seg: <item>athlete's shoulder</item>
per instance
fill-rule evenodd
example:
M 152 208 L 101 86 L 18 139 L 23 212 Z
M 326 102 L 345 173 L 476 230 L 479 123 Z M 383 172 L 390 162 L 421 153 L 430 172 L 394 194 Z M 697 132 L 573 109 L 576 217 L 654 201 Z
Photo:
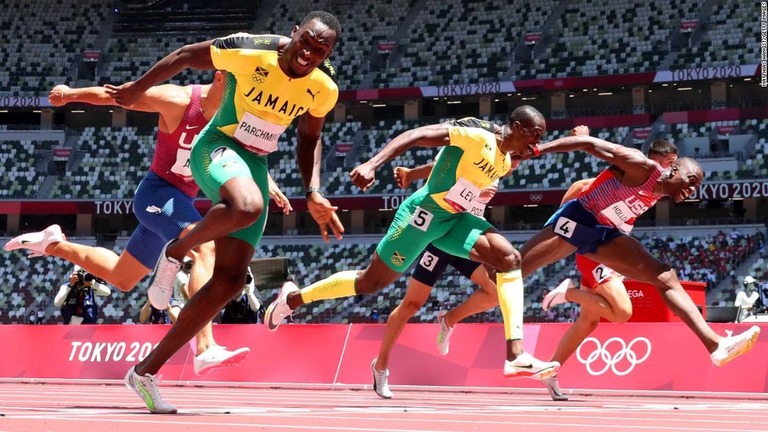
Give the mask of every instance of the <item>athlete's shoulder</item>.
M 330 78 L 334 84 L 338 84 L 336 71 L 334 67 L 331 63 L 329 59 L 325 59 L 317 68 L 318 70 L 322 72 Z
M 451 120 L 448 122 L 451 126 L 473 128 L 478 128 L 494 133 L 494 127 L 493 123 L 473 117 L 466 117 L 461 119 L 455 120 Z
M 216 48 L 223 49 L 249 49 L 273 51 L 277 51 L 281 40 L 285 36 L 275 35 L 256 35 L 242 32 L 230 35 L 225 37 L 214 39 L 213 44 Z

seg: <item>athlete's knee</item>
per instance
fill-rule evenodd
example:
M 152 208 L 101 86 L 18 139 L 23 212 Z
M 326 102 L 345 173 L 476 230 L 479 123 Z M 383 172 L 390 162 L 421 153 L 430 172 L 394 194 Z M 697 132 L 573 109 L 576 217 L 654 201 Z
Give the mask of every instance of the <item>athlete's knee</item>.
M 357 294 L 373 294 L 377 293 L 389 285 L 389 281 L 377 275 L 372 274 L 370 271 L 363 271 L 358 274 L 358 277 L 355 283 L 355 289 Z
M 658 272 L 657 279 L 663 288 L 672 288 L 679 284 L 679 280 L 676 271 L 669 266 L 664 264 Z
M 117 288 L 120 291 L 126 293 L 132 291 L 134 287 L 138 284 L 134 281 L 121 280 L 118 280 L 114 281 L 113 286 Z
M 510 247 L 506 254 L 502 256 L 500 263 L 496 267 L 498 271 L 507 272 L 521 269 L 521 265 L 522 261 L 520 252 L 510 246 Z
M 406 315 L 410 317 L 414 316 L 421 308 L 425 303 L 420 299 L 412 299 L 404 298 L 401 303 L 399 307 L 401 308 L 401 313 Z
M 625 323 L 631 318 L 632 314 L 632 308 L 627 309 L 627 308 L 618 307 L 614 312 L 614 316 L 613 317 L 612 322 L 617 323 Z
M 258 220 L 264 210 L 264 200 L 258 190 L 252 191 L 246 191 L 245 190 L 226 194 L 226 198 L 223 196 L 225 202 L 229 209 L 228 220 L 231 225 L 239 228 L 247 226 L 252 224 Z
M 208 242 L 197 246 L 190 251 L 188 255 L 192 258 L 195 263 L 212 263 L 215 259 L 215 242 Z
M 245 270 L 225 269 L 220 271 L 217 267 L 209 282 L 213 287 L 213 295 L 219 300 L 223 299 L 227 301 L 244 288 L 245 278 Z
M 581 329 L 586 332 L 591 333 L 598 327 L 600 318 L 598 315 L 586 314 L 582 313 L 573 324 Z

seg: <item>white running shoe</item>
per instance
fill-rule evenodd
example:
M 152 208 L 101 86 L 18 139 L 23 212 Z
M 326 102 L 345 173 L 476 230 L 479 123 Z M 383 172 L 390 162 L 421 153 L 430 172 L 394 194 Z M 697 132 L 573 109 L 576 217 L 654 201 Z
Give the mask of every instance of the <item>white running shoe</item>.
M 294 311 L 287 305 L 287 297 L 292 292 L 300 291 L 297 285 L 291 281 L 286 281 L 283 285 L 277 297 L 267 308 L 264 319 L 265 324 L 270 331 L 276 331 L 283 319 L 291 315 Z
M 393 397 L 393 393 L 389 390 L 388 380 L 389 372 L 387 368 L 383 371 L 379 371 L 375 368 L 376 358 L 374 358 L 371 364 L 371 368 L 374 382 L 373 383 L 373 389 L 380 398 L 389 399 Z
M 552 307 L 557 305 L 562 304 L 567 302 L 565 295 L 567 290 L 576 287 L 573 283 L 570 278 L 566 278 L 555 288 L 549 291 L 545 296 L 541 304 L 544 311 L 548 311 Z
M 528 353 L 523 353 L 512 361 L 505 361 L 504 370 L 504 375 L 508 378 L 515 378 L 522 377 L 538 379 L 542 379 L 551 377 L 557 375 L 560 367 L 560 363 L 555 361 L 551 362 L 545 362 L 537 359 Z
M 147 293 L 152 306 L 159 310 L 163 310 L 167 309 L 173 295 L 175 278 L 181 267 L 181 263 L 175 259 L 166 256 L 166 251 L 169 244 L 175 240 L 172 240 L 165 245 L 161 251 L 160 256 L 154 270 L 154 275 L 150 286 Z
M 194 371 L 196 375 L 203 375 L 207 374 L 213 370 L 222 367 L 233 366 L 241 362 L 250 352 L 250 348 L 243 347 L 233 351 L 228 351 L 225 346 L 213 345 L 204 352 L 194 357 Z
M 562 392 L 559 386 L 557 377 L 556 375 L 548 378 L 538 379 L 548 390 L 551 397 L 553 401 L 568 401 L 568 396 Z
M 159 393 L 158 384 L 160 380 L 160 376 L 148 374 L 144 376 L 138 375 L 135 371 L 136 366 L 132 366 L 127 373 L 124 380 L 126 386 L 131 389 L 142 398 L 150 412 L 161 414 L 173 414 L 177 413 L 177 408 L 163 401 Z
M 447 311 L 442 310 L 437 313 L 437 320 L 440 326 L 439 333 L 437 339 L 437 345 L 439 353 L 444 356 L 448 354 L 449 350 L 450 337 L 455 327 L 450 327 L 446 325 L 445 320 L 445 316 L 447 313 Z
M 53 243 L 57 243 L 65 240 L 66 238 L 62 232 L 59 225 L 54 224 L 42 231 L 23 234 L 16 237 L 7 242 L 3 248 L 7 251 L 11 251 L 21 249 L 25 249 L 29 250 L 28 257 L 38 257 L 46 255 L 45 250 L 47 246 Z
M 710 356 L 713 363 L 717 366 L 722 366 L 739 356 L 747 352 L 752 349 L 758 338 L 760 333 L 760 327 L 756 326 L 752 326 L 747 330 L 740 334 L 735 336 L 732 335 L 732 331 L 726 330 L 727 336 L 720 339 L 718 347 Z

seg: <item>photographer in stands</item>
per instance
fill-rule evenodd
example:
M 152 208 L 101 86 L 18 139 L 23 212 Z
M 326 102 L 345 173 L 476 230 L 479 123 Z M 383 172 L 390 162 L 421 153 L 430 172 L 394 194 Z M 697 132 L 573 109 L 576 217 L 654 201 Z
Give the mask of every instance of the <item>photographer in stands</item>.
M 61 309 L 61 313 L 65 324 L 96 324 L 98 319 L 99 309 L 95 296 L 109 296 L 112 292 L 101 280 L 97 279 L 91 274 L 87 272 L 79 266 L 75 266 L 70 278 L 69 283 L 62 285 L 55 297 L 54 304 Z
M 246 283 L 242 291 L 227 303 L 223 311 L 221 321 L 224 324 L 256 324 L 259 320 L 260 311 L 263 307 L 263 302 L 258 296 L 256 292 L 254 280 L 249 267 L 246 276 Z
M 752 276 L 746 276 L 743 281 L 743 288 L 737 292 L 736 298 L 734 302 L 734 306 L 740 307 L 738 322 L 744 321 L 748 316 L 755 314 L 763 307 L 760 295 L 756 281 Z

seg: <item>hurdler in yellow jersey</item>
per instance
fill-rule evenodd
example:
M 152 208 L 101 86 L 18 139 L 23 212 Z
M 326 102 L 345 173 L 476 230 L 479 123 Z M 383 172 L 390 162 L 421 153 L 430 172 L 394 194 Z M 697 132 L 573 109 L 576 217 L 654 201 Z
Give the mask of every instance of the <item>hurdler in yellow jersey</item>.
M 543 116 L 534 107 L 524 106 L 513 111 L 506 124 L 498 128 L 489 122 L 470 118 L 413 129 L 397 136 L 370 160 L 354 169 L 349 176 L 354 184 L 364 190 L 373 184 L 377 168 L 416 145 L 431 147 L 443 147 L 425 185 L 401 204 L 388 231 L 377 247 L 366 269 L 340 272 L 300 290 L 291 282 L 284 285 L 280 295 L 268 308 L 265 315 L 265 323 L 270 330 L 276 330 L 282 320 L 300 306 L 312 301 L 375 293 L 397 280 L 429 243 L 450 254 L 480 262 L 496 270 L 500 302 L 504 314 L 506 340 L 519 342 L 509 344 L 508 360 L 504 367 L 504 375 L 544 378 L 557 374 L 558 362 L 543 362 L 524 352 L 522 344 L 523 290 L 520 254 L 501 233 L 485 220 L 476 217 L 469 211 L 480 192 L 509 171 L 513 159 L 519 159 L 531 152 L 535 152 L 546 126 Z
M 222 103 L 216 115 L 198 136 L 190 153 L 190 167 L 195 180 L 214 205 L 201 221 L 184 237 L 173 240 L 166 245 L 156 267 L 151 289 L 170 290 L 182 257 L 195 246 L 215 239 L 215 264 L 211 278 L 189 301 L 173 326 L 152 352 L 130 372 L 143 380 L 142 394 L 149 408 L 156 411 L 159 394 L 155 377 L 162 365 L 218 313 L 229 300 L 242 290 L 248 265 L 260 240 L 266 218 L 265 208 L 268 201 L 267 155 L 276 150 L 279 136 L 298 117 L 296 153 L 297 164 L 306 192 L 308 210 L 319 226 L 321 235 L 327 242 L 331 231 L 340 239 L 343 228 L 336 214 L 337 209 L 319 192 L 320 172 L 320 140 L 325 118 L 335 105 L 338 95 L 334 72 L 327 61 L 341 35 L 340 23 L 333 15 L 322 11 L 312 11 L 292 31 L 290 37 L 240 34 L 188 45 L 178 49 L 161 60 L 136 81 L 106 88 L 117 104 L 130 107 L 149 87 L 169 79 L 187 68 L 210 70 L 219 68 L 227 71 L 227 81 Z
M 328 58 L 307 75 L 299 78 L 288 76 L 280 67 L 278 61 L 280 42 L 283 37 L 274 35 L 254 35 L 240 33 L 214 40 L 211 46 L 211 58 L 215 67 L 230 72 L 223 101 L 211 124 L 226 135 L 233 138 L 248 151 L 261 155 L 276 151 L 278 139 L 295 118 L 307 113 L 316 118 L 323 118 L 335 107 L 339 92 L 334 69 Z

